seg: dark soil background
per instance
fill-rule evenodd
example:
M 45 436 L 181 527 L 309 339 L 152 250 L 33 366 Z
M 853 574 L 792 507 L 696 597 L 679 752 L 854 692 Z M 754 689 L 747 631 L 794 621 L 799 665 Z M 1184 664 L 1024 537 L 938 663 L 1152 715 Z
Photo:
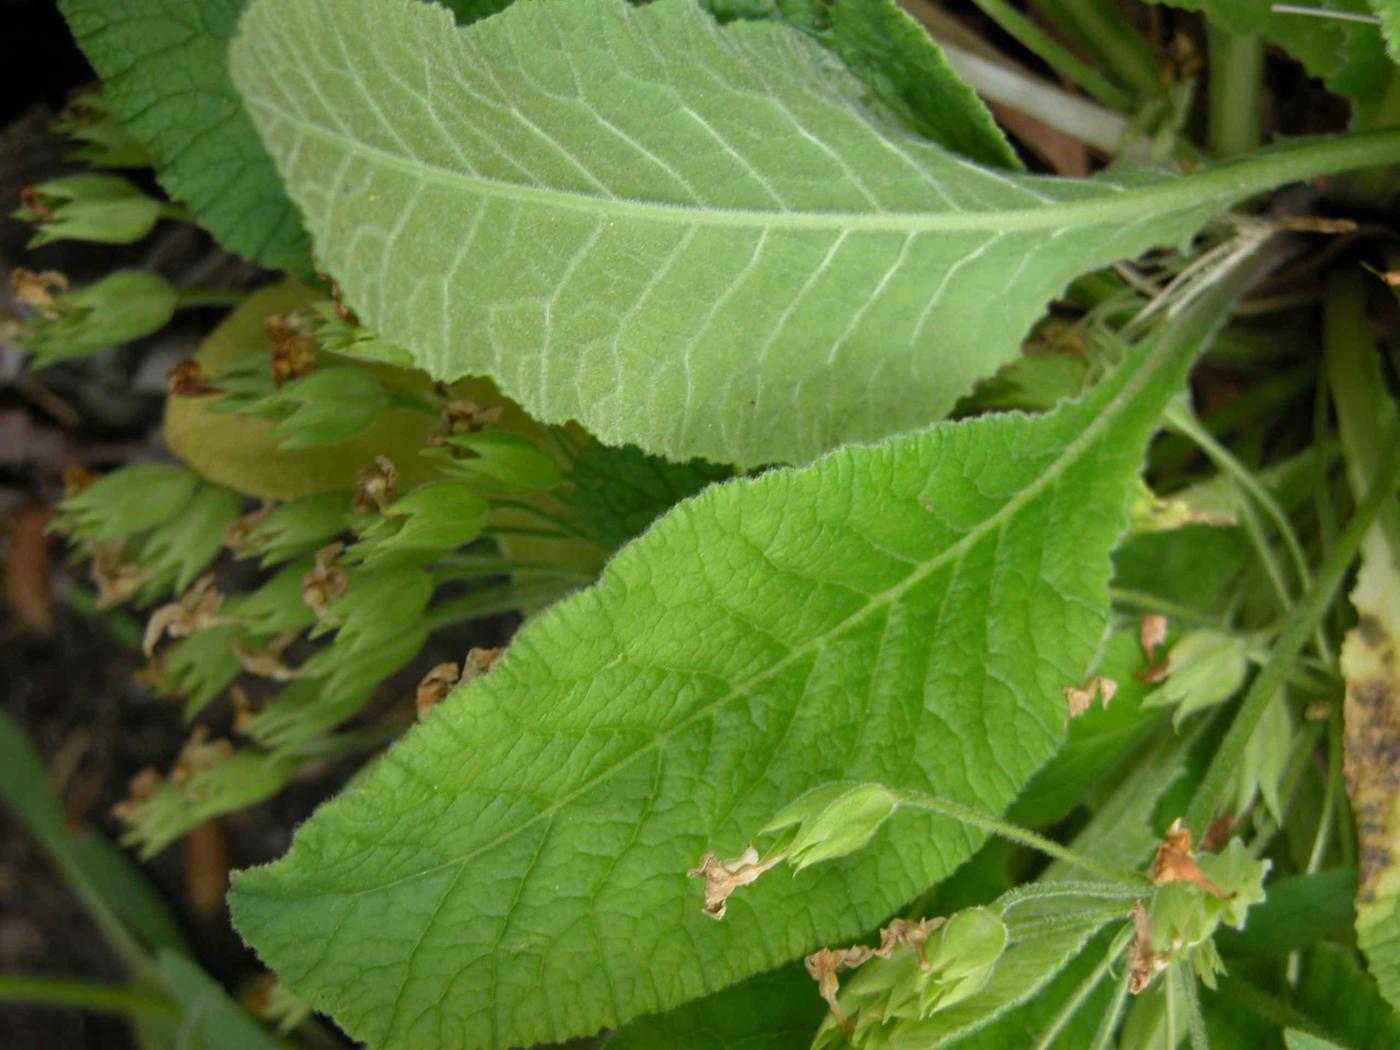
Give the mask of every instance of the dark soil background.
M 63 542 L 44 532 L 66 468 L 80 466 L 99 471 L 166 455 L 158 438 L 167 374 L 222 317 L 219 310 L 189 310 L 164 331 L 136 344 L 33 373 L 16 346 L 0 343 L 0 707 L 19 722 L 38 751 L 69 821 L 118 840 L 123 830 L 110 809 L 127 794 L 127 781 L 146 766 L 167 770 L 190 732 L 178 704 L 138 684 L 140 623 L 127 614 L 92 614 L 85 570 L 65 565 Z M 254 286 L 267 276 L 221 250 L 192 227 L 164 223 L 146 242 L 121 248 L 65 242 L 26 252 L 30 230 L 10 217 L 22 186 L 79 169 L 63 162 L 64 144 L 50 129 L 71 91 L 94 80 L 52 0 L 0 0 L 0 320 L 9 304 L 11 267 L 63 270 L 76 286 L 120 267 L 153 268 L 177 285 L 236 288 Z M 201 966 L 245 1000 L 264 972 L 229 927 L 223 901 L 228 869 L 266 862 L 285 851 L 294 827 L 359 768 L 362 758 L 305 770 L 279 795 L 262 805 L 212 822 L 142 867 L 193 943 Z M 120 982 L 121 967 L 41 849 L 0 800 L 0 972 Z M 122 1019 L 74 1010 L 22 1008 L 0 1004 L 0 1046 L 6 1050 L 91 1047 L 115 1050 L 134 1045 Z M 464 652 L 464 645 L 500 645 L 513 624 L 503 619 L 433 643 L 406 672 L 386 684 L 379 711 L 408 699 L 426 667 Z M 227 732 L 228 710 L 213 710 L 214 733 Z

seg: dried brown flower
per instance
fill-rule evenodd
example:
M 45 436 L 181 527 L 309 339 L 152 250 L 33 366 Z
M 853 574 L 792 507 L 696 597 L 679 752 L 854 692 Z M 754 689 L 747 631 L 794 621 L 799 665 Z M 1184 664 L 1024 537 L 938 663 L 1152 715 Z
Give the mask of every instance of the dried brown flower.
M 760 876 L 785 859 L 785 854 L 777 854 L 761 862 L 755 847 L 749 846 L 736 858 L 722 860 L 713 853 L 706 853 L 701 857 L 697 867 L 686 873 L 689 878 L 704 878 L 704 912 L 718 921 L 724 917 L 728 897 L 737 889 L 755 882 Z
M 397 494 L 397 471 L 392 461 L 381 455 L 376 455 L 372 465 L 359 471 L 352 507 L 356 512 L 376 511 L 382 513 L 394 502 Z
M 321 618 L 327 606 L 345 593 L 348 581 L 344 570 L 333 566 L 333 562 L 345 545 L 340 542 L 335 542 L 319 549 L 315 555 L 315 567 L 302 578 L 302 594 L 304 602 Z

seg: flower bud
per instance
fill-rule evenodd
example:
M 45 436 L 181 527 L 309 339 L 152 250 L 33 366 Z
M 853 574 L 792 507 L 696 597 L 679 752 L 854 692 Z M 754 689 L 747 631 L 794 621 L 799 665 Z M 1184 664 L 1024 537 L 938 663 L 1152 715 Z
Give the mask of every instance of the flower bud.
M 177 301 L 176 290 L 161 277 L 146 271 L 119 271 L 91 285 L 55 296 L 30 323 L 21 341 L 24 348 L 34 354 L 39 366 L 70 358 L 90 355 L 151 334 L 165 326 L 173 315 Z
M 492 492 L 523 493 L 550 489 L 559 484 L 563 477 L 561 468 L 553 458 L 527 439 L 517 434 L 501 430 L 466 431 L 439 439 L 438 446 L 422 453 L 434 460 L 445 474 L 462 479 Z
M 146 237 L 160 218 L 176 214 L 170 206 L 147 195 L 127 180 L 115 175 L 87 173 L 63 177 L 25 188 L 21 194 L 22 206 L 12 216 L 38 226 L 28 245 L 31 250 L 61 239 L 117 244 L 133 243 Z
M 815 789 L 786 806 L 762 832 L 767 833 L 795 826 L 783 848 L 795 870 L 850 854 L 864 847 L 899 805 L 899 796 L 881 784 L 831 784 Z

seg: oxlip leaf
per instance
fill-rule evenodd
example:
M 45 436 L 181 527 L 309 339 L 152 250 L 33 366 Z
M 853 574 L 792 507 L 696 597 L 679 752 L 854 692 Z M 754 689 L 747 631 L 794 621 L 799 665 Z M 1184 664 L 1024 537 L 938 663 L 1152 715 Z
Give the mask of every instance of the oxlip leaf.
M 1317 171 L 1305 146 L 1260 154 L 1185 178 L 1127 168 L 1093 180 L 1042 179 L 981 167 L 866 107 L 869 89 L 820 43 L 779 23 L 738 21 L 722 27 L 692 0 L 524 2 L 457 32 L 445 10 L 408 0 L 258 0 L 231 49 L 231 72 L 327 267 L 360 315 L 437 378 L 487 374 L 539 421 L 577 420 L 607 444 L 632 443 L 651 453 L 747 466 L 806 461 L 844 442 L 875 440 L 941 418 L 974 383 L 1018 355 L 1019 340 L 1050 298 L 1077 274 L 1164 243 L 1177 243 L 1234 200 Z
M 823 945 L 852 940 L 970 856 L 980 836 L 922 811 L 897 814 L 863 851 L 791 876 L 776 871 L 734 895 L 722 923 L 702 914 L 702 887 L 685 876 L 705 849 L 733 857 L 779 808 L 826 780 L 879 781 L 999 813 L 1064 739 L 1064 685 L 1081 681 L 1107 632 L 1109 551 L 1126 522 L 1126 498 L 1160 414 L 1248 274 L 1234 268 L 1178 315 L 1161 342 L 1143 348 L 1082 400 L 1040 417 L 988 416 L 825 456 L 813 464 L 711 486 L 671 511 L 610 561 L 598 583 L 532 618 L 493 670 L 450 697 L 347 791 L 304 824 L 283 860 L 237 875 L 230 898 L 235 925 L 290 988 L 371 1046 L 510 1047 L 595 1031 L 718 989 Z

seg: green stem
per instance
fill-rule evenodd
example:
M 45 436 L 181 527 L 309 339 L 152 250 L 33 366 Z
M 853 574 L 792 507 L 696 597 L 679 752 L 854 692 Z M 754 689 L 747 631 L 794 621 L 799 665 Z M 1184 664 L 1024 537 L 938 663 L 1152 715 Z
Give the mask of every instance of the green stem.
M 1255 475 L 1210 433 L 1183 402 L 1175 402 L 1166 410 L 1165 419 L 1169 425 L 1197 444 L 1219 469 L 1228 474 L 1260 506 L 1279 532 L 1289 552 L 1301 587 L 1306 591 L 1313 583 L 1307 557 L 1287 515 L 1274 497 Z M 1242 503 L 1241 510 L 1248 530 L 1253 523 L 1252 535 L 1286 610 L 1291 605 L 1291 597 L 1279 576 L 1280 570 L 1267 543 L 1256 532 L 1258 522 L 1252 522 L 1252 512 Z M 1328 658 L 1332 650 L 1319 625 L 1316 639 L 1321 657 Z
M 1161 90 L 1161 70 L 1146 42 L 1139 37 L 1113 5 L 1091 0 L 1060 0 L 1056 5 L 1061 14 L 1067 15 L 1100 60 L 1121 81 L 1141 96 L 1152 96 Z
M 1110 900 L 1134 900 L 1142 895 L 1143 888 L 1140 884 L 1122 885 L 1116 883 L 1082 882 L 1055 879 L 1023 884 L 1002 895 L 999 899 L 1002 903 L 1003 917 L 1013 908 L 1022 904 L 1065 897 L 1094 898 Z
M 1132 929 L 1128 926 L 1114 938 L 1103 958 L 1095 968 L 1080 984 L 1066 1001 L 1064 1005 L 1034 1044 L 1033 1050 L 1048 1050 L 1100 984 L 1132 939 Z
M 538 585 L 506 585 L 486 589 L 446 602 L 429 610 L 424 619 L 424 627 L 431 632 L 456 623 L 517 610 L 539 600 L 552 601 L 575 589 L 553 581 L 543 581 Z
M 492 499 L 491 504 L 493 509 L 514 511 L 531 517 L 552 527 L 565 536 L 587 542 L 592 542 L 571 523 L 562 516 L 522 501 L 507 499 Z
M 1316 575 L 1315 580 L 1294 611 L 1269 660 L 1254 679 L 1187 812 L 1186 825 L 1203 830 L 1217 813 L 1230 781 L 1242 761 L 1246 747 L 1264 711 L 1288 675 L 1288 671 L 1331 604 L 1373 519 L 1391 498 L 1400 482 L 1400 455 L 1391 449 L 1371 491 L 1355 512 Z
M 996 834 L 1118 885 L 1142 888 L 1148 881 L 1139 873 L 1115 871 L 1078 854 L 1054 841 L 1023 828 L 962 805 L 917 792 L 898 792 L 900 804 L 928 811 L 991 834 Z
M 1337 795 L 1341 783 L 1344 759 L 1343 750 L 1343 730 L 1339 707 L 1329 721 L 1328 738 L 1328 771 L 1323 803 L 1314 841 L 1305 870 L 1308 875 L 1320 870 L 1329 845 Z
M 1256 34 L 1232 34 L 1207 21 L 1207 37 L 1210 55 L 1207 140 L 1211 152 L 1220 157 L 1241 155 L 1258 148 L 1262 140 L 1262 102 L 1264 50 L 1262 37 Z
M 579 569 L 563 567 L 555 563 L 542 561 L 524 561 L 493 557 L 465 555 L 440 559 L 434 564 L 442 570 L 439 582 L 446 579 L 457 579 L 525 573 L 588 581 L 593 579 L 596 574 Z
M 176 295 L 176 308 L 180 309 L 215 306 L 234 307 L 242 304 L 248 297 L 248 293 L 243 291 L 211 289 L 190 289 L 178 291 Z
M 1128 990 L 1128 977 L 1125 975 L 1117 980 L 1114 998 L 1104 1012 L 1089 1050 L 1109 1050 L 1113 1045 L 1113 1039 L 1127 1002 Z
M 1175 974 L 1175 978 L 1181 990 L 1181 998 L 1186 1007 L 1187 1023 L 1192 1050 L 1209 1050 L 1210 1045 L 1203 1013 L 1201 1008 L 1195 975 L 1184 960 L 1179 958 L 1170 965 Z
M 65 1008 L 72 1007 L 92 1011 L 175 1019 L 181 1016 L 180 1008 L 167 999 L 135 986 L 106 984 L 73 979 L 16 975 L 0 975 L 0 1002 Z
M 1132 113 L 1133 101 L 1129 95 L 1071 52 L 1005 0 L 974 0 L 975 4 L 1002 29 L 1043 61 L 1061 76 L 1077 85 L 1102 104 L 1123 113 Z
M 436 418 L 441 415 L 441 408 L 403 390 L 383 384 L 382 388 L 390 406 L 409 410 Z
M 1349 483 L 1358 500 L 1368 489 L 1380 455 L 1397 443 L 1396 411 L 1379 368 L 1379 356 L 1368 325 L 1365 280 L 1355 271 L 1339 272 L 1328 281 L 1324 318 L 1324 352 L 1328 381 L 1336 405 L 1338 426 Z M 1400 507 L 1389 505 L 1382 509 L 1378 522 L 1394 554 L 1400 558 Z

